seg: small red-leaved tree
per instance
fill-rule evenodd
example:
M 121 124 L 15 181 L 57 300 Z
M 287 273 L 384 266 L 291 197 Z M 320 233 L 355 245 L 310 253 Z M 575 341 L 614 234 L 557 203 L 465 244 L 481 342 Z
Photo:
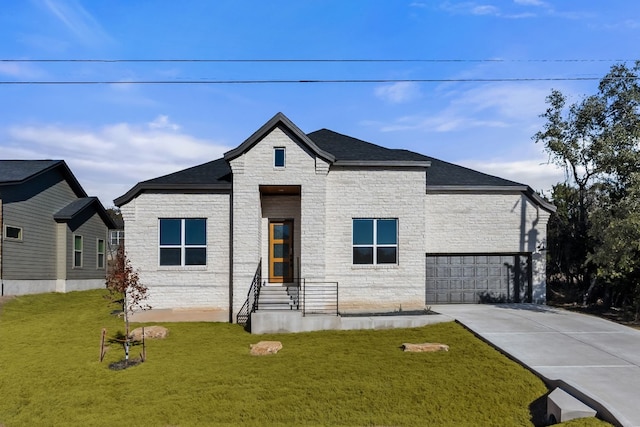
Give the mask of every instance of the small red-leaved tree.
M 129 321 L 130 316 L 136 310 L 144 310 L 152 308 L 146 302 L 148 288 L 139 282 L 139 275 L 133 268 L 124 251 L 124 245 L 121 245 L 117 252 L 115 259 L 110 270 L 107 275 L 106 286 L 110 293 L 112 301 L 122 304 L 122 311 L 125 322 L 125 335 L 124 339 L 125 361 L 129 360 L 129 348 L 131 343 Z

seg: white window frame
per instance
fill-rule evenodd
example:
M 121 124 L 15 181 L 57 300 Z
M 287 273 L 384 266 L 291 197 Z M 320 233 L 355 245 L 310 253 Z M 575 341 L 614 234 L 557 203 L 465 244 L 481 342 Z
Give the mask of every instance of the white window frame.
M 106 241 L 105 239 L 97 238 L 96 241 L 96 269 L 105 269 L 106 263 Z M 102 242 L 102 253 L 100 250 L 100 242 Z M 102 259 L 102 263 L 100 262 Z
M 398 244 L 399 222 L 398 218 L 359 218 L 352 218 L 352 259 L 351 261 L 353 266 L 365 266 L 369 265 L 378 266 L 391 266 L 399 264 L 399 246 Z M 357 244 L 353 243 L 354 223 L 357 220 L 361 220 L 372 221 L 373 227 L 373 240 L 372 244 Z M 379 244 L 377 234 L 378 229 L 377 225 L 378 221 L 388 221 L 391 220 L 395 221 L 396 227 L 396 231 L 395 244 Z M 355 263 L 353 258 L 353 248 L 359 248 L 372 248 L 373 252 L 373 256 L 372 263 Z M 378 263 L 377 256 L 377 248 L 395 248 L 396 258 L 394 263 Z
M 110 230 L 109 233 L 109 244 L 113 246 L 120 245 L 124 240 L 124 230 Z M 114 234 L 115 236 L 115 243 L 114 240 Z
M 14 241 L 23 241 L 23 228 L 6 224 L 4 226 L 3 235 L 4 239 Z M 10 228 L 13 229 L 18 230 L 18 237 L 14 237 L 8 236 L 7 230 Z
M 167 217 L 158 219 L 158 265 L 161 267 L 207 267 L 207 262 L 208 251 L 207 248 L 207 218 L 177 218 Z M 180 237 L 181 243 L 178 245 L 160 245 L 161 236 L 160 234 L 161 230 L 160 225 L 162 220 L 180 220 Z M 200 245 L 186 244 L 186 220 L 205 220 L 205 245 Z M 161 249 L 180 248 L 181 255 L 180 258 L 181 263 L 173 265 L 161 264 Z M 205 264 L 186 264 L 186 249 L 190 249 L 193 248 L 205 248 Z
M 274 147 L 273 156 L 273 167 L 276 169 L 284 169 L 286 166 L 286 148 L 284 147 Z M 283 163 L 281 166 L 276 164 L 277 153 L 278 151 L 282 151 L 283 155 Z
M 83 257 L 84 247 L 84 240 L 82 235 L 74 234 L 73 235 L 72 243 L 73 245 L 73 254 L 72 265 L 74 269 L 78 269 L 83 267 L 83 261 L 84 255 Z M 76 250 L 76 238 L 80 238 L 80 250 Z M 80 265 L 76 265 L 76 254 L 79 253 L 80 255 Z

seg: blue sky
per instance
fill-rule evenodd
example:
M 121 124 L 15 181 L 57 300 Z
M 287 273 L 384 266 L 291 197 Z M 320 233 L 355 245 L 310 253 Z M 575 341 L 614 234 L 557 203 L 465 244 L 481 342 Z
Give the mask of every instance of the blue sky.
M 597 80 L 575 80 L 602 77 L 615 62 L 640 58 L 640 2 L 625 0 L 489 0 L 485 1 L 397 0 L 338 0 L 244 1 L 240 0 L 140 1 L 25 0 L 7 3 L 0 12 L 0 159 L 65 159 L 89 194 L 99 196 L 106 207 L 136 183 L 217 158 L 240 143 L 280 110 L 305 132 L 326 128 L 388 147 L 408 149 L 530 185 L 535 190 L 548 190 L 565 175 L 549 164 L 542 147 L 530 138 L 541 128 L 546 96 L 555 87 L 575 101 L 596 91 Z M 416 62 L 20 62 L 41 59 L 70 60 L 101 59 L 105 60 L 354 59 L 429 60 Z M 139 81 L 236 81 L 240 80 L 386 80 L 359 83 L 143 84 Z M 102 84 L 10 84 L 6 82 L 113 82 Z

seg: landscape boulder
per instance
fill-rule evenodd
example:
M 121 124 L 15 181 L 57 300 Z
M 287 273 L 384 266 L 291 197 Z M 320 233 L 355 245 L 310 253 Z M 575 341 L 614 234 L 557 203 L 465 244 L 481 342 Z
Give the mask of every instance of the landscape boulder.
M 144 327 L 144 339 L 165 339 L 169 332 L 167 328 L 160 326 L 155 325 L 153 326 L 148 326 Z M 130 332 L 129 337 L 134 341 L 142 341 L 143 328 L 139 327 Z
M 437 343 L 423 343 L 415 344 L 409 343 L 405 343 L 400 347 L 406 352 L 430 352 L 445 351 L 449 351 L 449 346 L 445 344 Z
M 282 343 L 278 341 L 261 341 L 255 344 L 250 344 L 250 355 L 263 355 L 274 354 L 278 352 L 278 351 L 282 349 Z

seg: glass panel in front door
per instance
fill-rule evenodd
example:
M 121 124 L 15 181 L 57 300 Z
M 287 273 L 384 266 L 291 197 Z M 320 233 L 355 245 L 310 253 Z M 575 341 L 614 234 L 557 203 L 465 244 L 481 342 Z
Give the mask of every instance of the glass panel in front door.
M 287 283 L 293 281 L 293 223 L 290 219 L 285 221 L 273 221 L 269 223 L 269 282 L 274 283 Z

